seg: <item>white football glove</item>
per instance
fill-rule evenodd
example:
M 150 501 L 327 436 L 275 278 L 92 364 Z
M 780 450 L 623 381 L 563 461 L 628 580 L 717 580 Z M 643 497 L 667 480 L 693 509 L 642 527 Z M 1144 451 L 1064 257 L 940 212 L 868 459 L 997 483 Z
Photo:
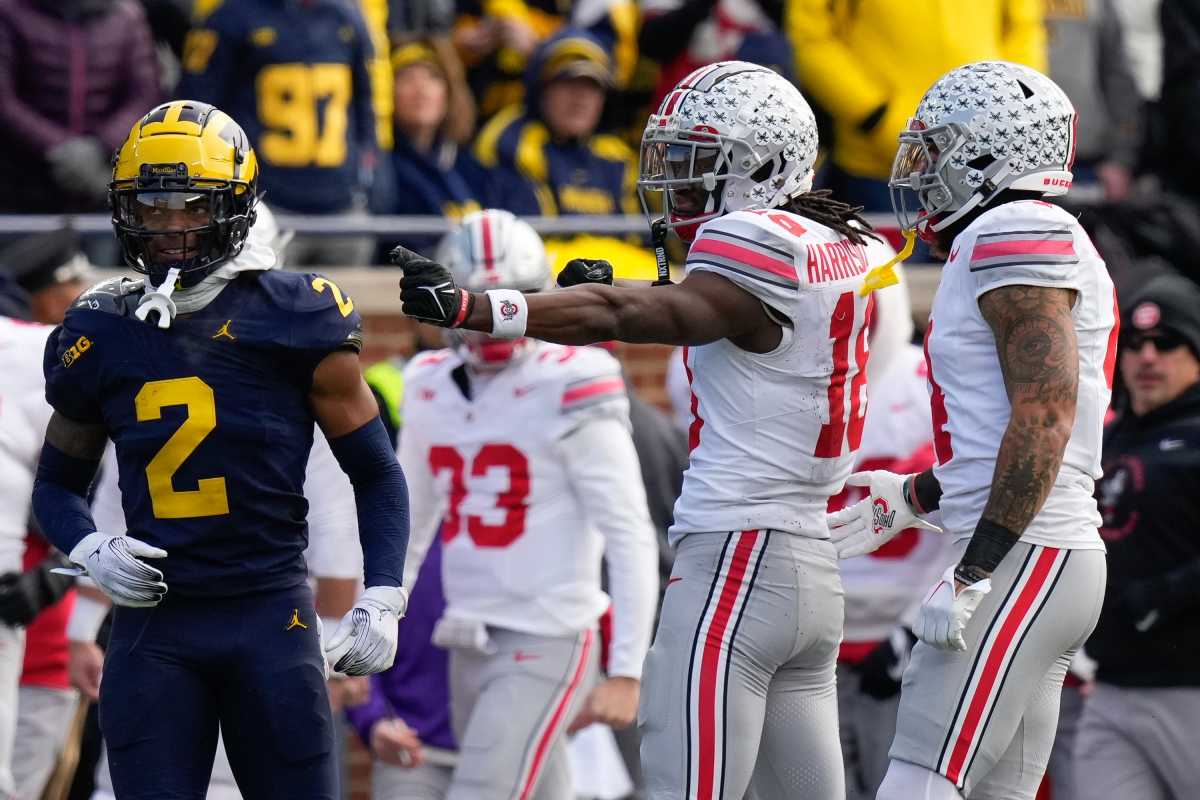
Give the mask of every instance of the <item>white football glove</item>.
M 848 558 L 873 552 L 905 529 L 915 527 L 941 532 L 940 528 L 919 518 L 904 499 L 903 486 L 910 476 L 879 470 L 853 473 L 846 481 L 847 485 L 868 487 L 868 496 L 853 504 L 827 515 L 826 520 L 839 558 Z
M 939 649 L 965 651 L 967 647 L 963 632 L 983 598 L 991 589 L 991 579 L 987 578 L 967 586 L 956 594 L 954 572 L 956 567 L 950 566 L 927 596 L 920 609 L 913 633 L 921 640 Z
M 409 593 L 402 587 L 375 586 L 367 589 L 341 621 L 325 647 L 327 661 L 336 672 L 354 676 L 368 675 L 384 671 L 393 664 L 397 648 L 398 622 L 405 614 Z
M 70 561 L 78 565 L 117 606 L 136 607 L 149 607 L 157 605 L 163 598 L 167 591 L 162 572 L 140 560 L 146 558 L 166 558 L 168 553 L 128 535 L 114 536 L 95 531 L 82 539 L 68 555 Z

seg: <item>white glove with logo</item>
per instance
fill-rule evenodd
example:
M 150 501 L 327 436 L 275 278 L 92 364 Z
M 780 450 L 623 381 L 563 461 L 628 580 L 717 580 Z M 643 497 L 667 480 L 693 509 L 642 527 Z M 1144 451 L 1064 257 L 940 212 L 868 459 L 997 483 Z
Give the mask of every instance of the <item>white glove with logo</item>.
M 375 586 L 367 589 L 341 621 L 325 647 L 327 661 L 335 671 L 352 676 L 368 675 L 384 671 L 393 664 L 397 648 L 398 622 L 405 614 L 409 593 L 402 587 Z
M 919 518 L 904 498 L 903 485 L 912 476 L 878 470 L 853 473 L 846 482 L 848 486 L 868 487 L 869 495 L 858 502 L 827 515 L 827 524 L 839 558 L 848 558 L 872 552 L 888 542 L 903 530 L 914 527 L 940 532 L 940 528 Z
M 136 607 L 149 607 L 157 605 L 163 598 L 167 591 L 162 572 L 140 560 L 144 558 L 166 558 L 168 553 L 128 535 L 114 536 L 95 531 L 82 539 L 68 555 L 69 560 L 78 565 L 117 606 Z
M 963 632 L 983 598 L 991 589 L 991 579 L 987 578 L 967 586 L 955 594 L 955 566 L 950 566 L 927 596 L 921 607 L 913 631 L 919 639 L 939 649 L 965 651 L 967 647 Z

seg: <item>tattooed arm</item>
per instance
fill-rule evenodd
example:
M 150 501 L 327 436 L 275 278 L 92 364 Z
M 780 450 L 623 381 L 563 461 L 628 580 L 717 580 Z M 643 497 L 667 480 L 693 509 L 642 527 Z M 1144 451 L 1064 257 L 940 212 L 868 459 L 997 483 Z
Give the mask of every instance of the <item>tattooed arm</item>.
M 990 290 L 979 298 L 980 311 L 993 331 L 1012 414 L 999 448 L 989 498 L 974 534 L 955 575 L 965 585 L 988 576 L 1017 541 L 1043 505 L 1058 474 L 1075 419 L 1079 364 L 1076 338 L 1071 312 L 1076 293 L 1069 289 L 1013 285 Z

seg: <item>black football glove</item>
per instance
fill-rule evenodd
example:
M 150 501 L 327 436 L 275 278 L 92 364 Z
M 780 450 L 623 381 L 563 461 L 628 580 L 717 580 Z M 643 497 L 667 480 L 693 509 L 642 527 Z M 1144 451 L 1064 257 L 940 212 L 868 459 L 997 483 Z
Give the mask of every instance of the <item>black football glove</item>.
M 467 291 L 457 287 L 449 270 L 443 266 L 402 246 L 398 246 L 389 253 L 391 263 L 401 268 L 403 273 L 400 285 L 400 297 L 404 314 L 415 319 L 435 325 L 449 328 L 458 327 L 468 318 L 475 298 Z
M 26 626 L 34 620 L 42 610 L 57 602 L 74 585 L 74 577 L 52 573 L 51 568 L 71 566 L 70 562 L 54 554 L 24 573 L 10 573 L 0 576 L 0 621 L 11 626 Z
M 887 700 L 900 692 L 902 675 L 908 663 L 912 648 L 917 640 L 914 634 L 906 627 L 896 627 L 890 635 L 868 654 L 859 667 L 860 675 L 860 690 L 865 694 L 877 700 Z
M 568 262 L 556 278 L 557 285 L 564 288 L 582 284 L 597 283 L 611 286 L 614 279 L 613 275 L 614 271 L 610 262 L 602 259 L 587 259 L 577 258 Z

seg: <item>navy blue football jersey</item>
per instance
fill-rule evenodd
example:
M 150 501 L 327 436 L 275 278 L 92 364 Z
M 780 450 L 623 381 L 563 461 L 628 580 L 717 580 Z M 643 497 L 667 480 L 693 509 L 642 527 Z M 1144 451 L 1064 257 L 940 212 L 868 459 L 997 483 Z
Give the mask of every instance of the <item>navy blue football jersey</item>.
M 47 400 L 58 412 L 73 420 L 104 425 L 116 447 L 123 507 L 130 535 L 167 550 L 170 556 L 154 563 L 163 571 L 170 592 L 188 596 L 233 595 L 292 586 L 305 580 L 306 513 L 303 485 L 315 421 L 307 399 L 316 365 L 333 350 L 361 347 L 361 318 L 335 284 L 317 275 L 270 271 L 242 273 L 200 312 L 175 317 L 169 330 L 138 320 L 133 314 L 142 295 L 141 282 L 122 278 L 102 283 L 81 295 L 49 338 L 44 363 Z

